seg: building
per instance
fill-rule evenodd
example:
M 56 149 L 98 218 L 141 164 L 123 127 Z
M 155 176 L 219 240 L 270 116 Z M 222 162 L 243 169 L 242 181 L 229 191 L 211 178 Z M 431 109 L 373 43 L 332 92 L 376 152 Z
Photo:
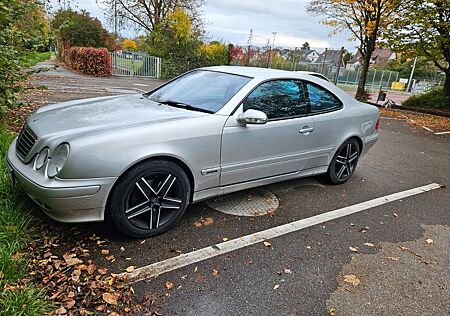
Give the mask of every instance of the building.
M 341 50 L 337 50 L 329 49 L 321 53 L 317 59 L 315 63 L 319 64 L 323 64 L 335 66 L 341 65 L 341 67 L 345 67 L 344 62 L 342 57 L 341 59 Z
M 376 48 L 373 53 L 371 58 L 370 63 L 374 65 L 380 65 L 388 63 L 388 62 L 396 60 L 397 56 L 396 53 L 395 53 L 388 49 L 384 48 Z M 362 64 L 362 60 L 363 60 L 361 53 L 358 51 L 351 59 L 346 65 L 346 69 L 353 70 L 354 70 L 359 67 L 358 66 Z

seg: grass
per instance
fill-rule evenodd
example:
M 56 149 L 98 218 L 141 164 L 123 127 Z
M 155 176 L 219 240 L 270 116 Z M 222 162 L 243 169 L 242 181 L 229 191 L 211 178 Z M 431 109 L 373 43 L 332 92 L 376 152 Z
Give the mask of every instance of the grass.
M 129 59 L 118 57 L 116 57 L 115 60 L 116 65 L 117 65 L 130 70 L 133 70 L 133 73 L 137 73 L 143 65 L 145 63 L 142 61 Z
M 6 130 L 3 124 L 0 124 L 0 292 L 0 315 L 42 315 L 49 311 L 50 305 L 45 299 L 45 289 L 41 288 L 30 282 L 21 283 L 16 286 L 17 282 L 26 276 L 28 260 L 32 260 L 23 251 L 32 242 L 34 237 L 37 237 L 37 233 L 30 224 L 32 217 L 29 210 L 31 208 L 23 202 L 25 198 L 22 191 L 15 187 L 10 182 L 5 160 L 5 153 L 14 136 L 14 135 Z
M 37 64 L 37 63 L 45 61 L 49 59 L 51 55 L 51 52 L 32 52 L 30 53 L 24 57 L 24 59 L 21 63 L 21 67 L 28 68 L 26 67 L 31 67 Z

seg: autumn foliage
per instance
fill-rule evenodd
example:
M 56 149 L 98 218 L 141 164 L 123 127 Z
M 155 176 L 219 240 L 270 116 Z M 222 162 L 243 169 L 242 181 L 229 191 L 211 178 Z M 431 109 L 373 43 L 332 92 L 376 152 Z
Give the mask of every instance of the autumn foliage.
M 107 76 L 111 76 L 111 59 L 109 51 L 105 48 L 81 47 L 72 47 L 67 49 L 64 55 L 66 65 L 71 69 L 83 74 L 103 77 Z

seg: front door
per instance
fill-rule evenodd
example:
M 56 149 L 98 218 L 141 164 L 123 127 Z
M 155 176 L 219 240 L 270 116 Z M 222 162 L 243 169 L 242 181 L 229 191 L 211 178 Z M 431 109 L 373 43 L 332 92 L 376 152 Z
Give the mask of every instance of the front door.
M 292 80 L 272 80 L 262 84 L 250 94 L 233 116 L 228 119 L 223 131 L 221 155 L 221 178 L 220 185 L 223 186 L 291 173 L 301 170 L 308 163 L 310 150 L 312 145 L 312 135 L 314 128 L 314 121 L 307 114 L 307 104 L 302 83 Z M 243 125 L 237 121 L 238 114 L 250 109 L 259 110 L 267 114 L 269 121 L 263 125 Z

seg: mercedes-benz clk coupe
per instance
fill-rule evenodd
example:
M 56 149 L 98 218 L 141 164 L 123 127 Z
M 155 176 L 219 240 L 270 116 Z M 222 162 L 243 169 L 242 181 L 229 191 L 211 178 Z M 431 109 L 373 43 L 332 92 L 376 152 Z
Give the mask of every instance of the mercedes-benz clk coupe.
M 12 143 L 7 153 L 7 161 L 12 177 L 24 190 L 50 217 L 62 222 L 94 222 L 109 218 L 121 232 L 132 237 L 141 238 L 159 234 L 173 227 L 190 204 L 221 195 L 249 188 L 302 177 L 321 175 L 334 184 L 344 183 L 352 176 L 360 158 L 374 145 L 378 138 L 379 110 L 374 106 L 359 102 L 331 83 L 311 74 L 247 67 L 218 66 L 198 69 L 186 73 L 147 93 L 79 100 L 41 107 L 29 116 L 19 135 Z

